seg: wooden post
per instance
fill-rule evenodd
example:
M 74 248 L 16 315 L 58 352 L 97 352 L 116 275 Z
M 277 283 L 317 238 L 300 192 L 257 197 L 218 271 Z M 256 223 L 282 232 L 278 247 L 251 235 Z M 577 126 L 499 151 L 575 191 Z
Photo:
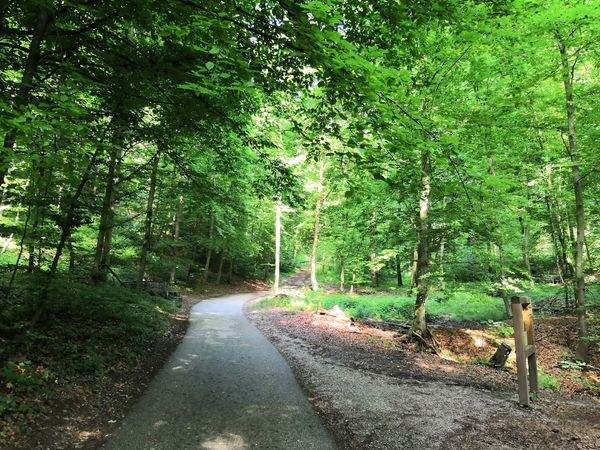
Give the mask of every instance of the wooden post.
M 538 395 L 538 380 L 537 367 L 536 354 L 535 339 L 533 325 L 532 306 L 529 300 L 528 303 L 523 305 L 523 316 L 528 345 L 526 348 L 526 354 L 528 362 L 530 391 Z
M 529 406 L 530 398 L 530 392 L 538 394 L 537 364 L 536 357 L 535 339 L 533 328 L 532 305 L 529 297 L 519 296 L 514 296 L 511 300 L 512 306 L 514 330 L 515 334 L 515 349 L 517 366 L 519 403 L 524 406 Z

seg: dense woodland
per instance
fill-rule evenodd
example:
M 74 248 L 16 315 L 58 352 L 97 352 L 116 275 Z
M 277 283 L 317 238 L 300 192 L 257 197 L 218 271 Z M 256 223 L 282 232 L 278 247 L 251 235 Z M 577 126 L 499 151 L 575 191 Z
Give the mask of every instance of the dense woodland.
M 462 283 L 478 282 L 481 289 L 509 294 L 525 283 L 553 283 L 561 288 L 565 306 L 578 315 L 579 339 L 577 357 L 584 360 L 598 335 L 592 308 L 600 302 L 590 289 L 600 269 L 600 3 L 591 0 L 411 1 L 313 0 L 300 3 L 286 0 L 163 0 L 101 1 L 8 0 L 0 3 L 0 125 L 3 141 L 0 163 L 1 329 L 6 337 L 67 319 L 68 304 L 79 293 L 87 299 L 76 308 L 93 307 L 89 291 L 111 285 L 141 289 L 147 280 L 167 282 L 184 290 L 245 278 L 274 278 L 277 288 L 282 272 L 291 272 L 305 260 L 311 272 L 313 288 L 332 286 L 342 291 L 403 286 L 415 300 L 413 331 L 425 335 L 429 293 L 450 291 Z

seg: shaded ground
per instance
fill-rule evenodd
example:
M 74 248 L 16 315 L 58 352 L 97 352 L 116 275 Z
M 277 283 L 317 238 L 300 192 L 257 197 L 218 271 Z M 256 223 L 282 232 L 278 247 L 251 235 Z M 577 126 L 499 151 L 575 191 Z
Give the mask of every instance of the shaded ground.
M 600 448 L 600 402 L 594 399 L 569 398 L 544 390 L 532 409 L 522 409 L 516 405 L 516 382 L 514 374 L 489 368 L 448 361 L 433 355 L 412 353 L 401 347 L 396 333 L 368 327 L 337 322 L 329 317 L 302 312 L 272 309 L 250 311 L 249 316 L 287 358 L 315 406 L 325 418 L 343 448 L 356 449 L 453 448 L 457 449 L 508 448 Z
M 233 450 L 249 448 L 274 449 L 335 449 L 332 439 L 306 399 L 286 361 L 244 315 L 243 306 L 249 299 L 256 298 L 258 294 L 238 294 L 203 301 L 192 308 L 189 329 L 183 341 L 117 430 L 108 440 L 105 449 L 224 449 Z
M 572 364 L 571 356 L 575 354 L 577 343 L 577 318 L 573 316 L 534 318 L 538 366 L 543 370 L 542 376 L 546 384 L 552 384 L 553 388 L 562 392 L 584 397 L 593 396 L 600 398 L 600 370 L 581 370 L 574 363 L 570 369 L 560 368 L 561 364 Z M 501 343 L 505 343 L 514 349 L 514 341 L 511 328 L 509 335 L 503 337 L 498 335 L 499 327 L 492 325 L 473 324 L 456 328 L 438 327 L 434 328 L 434 334 L 444 350 L 444 355 L 465 362 L 478 363 L 487 362 Z M 591 347 L 589 357 L 589 363 L 596 367 L 600 367 L 600 350 L 596 347 Z M 510 355 L 507 365 L 513 372 L 517 369 L 513 351 Z M 505 321 L 503 326 L 507 326 L 511 321 Z
M 243 282 L 237 285 L 210 286 L 202 295 L 194 295 L 184 296 L 180 310 L 171 320 L 171 326 L 155 345 L 149 348 L 136 365 L 125 365 L 113 368 L 108 376 L 100 380 L 80 380 L 58 385 L 55 397 L 49 401 L 44 413 L 37 415 L 32 427 L 26 430 L 19 430 L 19 424 L 0 421 L 0 430 L 8 436 L 0 445 L 1 449 L 28 449 L 97 448 L 105 436 L 113 430 L 176 348 L 183 338 L 188 327 L 188 317 L 191 306 L 208 297 L 230 292 L 247 292 L 251 290 L 264 289 L 264 284 Z

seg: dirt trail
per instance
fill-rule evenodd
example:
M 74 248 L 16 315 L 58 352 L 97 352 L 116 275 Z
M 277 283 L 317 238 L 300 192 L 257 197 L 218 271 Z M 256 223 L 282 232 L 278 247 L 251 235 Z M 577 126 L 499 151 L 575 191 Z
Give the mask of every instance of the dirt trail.
M 593 399 L 568 398 L 544 391 L 532 409 L 521 409 L 516 402 L 516 388 L 511 374 L 503 373 L 499 384 L 498 373 L 487 367 L 471 366 L 445 361 L 433 355 L 417 355 L 394 348 L 391 333 L 372 329 L 356 330 L 362 326 L 339 325 L 329 318 L 308 313 L 273 309 L 251 311 L 251 318 L 285 356 L 316 407 L 325 419 L 343 449 L 531 449 L 600 449 L 600 402 Z
M 300 269 L 292 275 L 282 280 L 282 289 L 293 288 L 301 288 L 306 287 L 310 285 L 310 272 L 308 268 Z
M 305 397 L 286 361 L 260 332 L 249 322 L 244 313 L 244 305 L 249 299 L 256 298 L 258 294 L 239 294 L 202 301 L 192 309 L 189 329 L 182 343 L 114 434 L 105 445 L 104 449 L 221 449 L 234 450 L 250 448 L 273 449 L 333 449 L 336 445 Z

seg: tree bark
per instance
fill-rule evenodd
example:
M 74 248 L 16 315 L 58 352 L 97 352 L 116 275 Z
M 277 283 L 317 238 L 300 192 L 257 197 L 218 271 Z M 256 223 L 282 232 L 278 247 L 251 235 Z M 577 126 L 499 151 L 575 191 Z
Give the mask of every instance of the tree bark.
M 18 107 L 27 103 L 28 95 L 33 87 L 33 79 L 38 67 L 40 60 L 41 46 L 49 24 L 52 19 L 51 11 L 44 4 L 37 7 L 37 19 L 32 38 L 29 46 L 27 59 L 25 65 L 23 75 L 16 94 L 13 106 Z M 12 153 L 16 140 L 17 132 L 17 128 L 13 128 L 8 130 L 4 138 L 2 150 L 0 154 L 0 186 L 4 184 L 6 175 L 9 169 L 12 158 Z
M 34 203 L 33 208 L 33 221 L 29 237 L 30 241 L 28 245 L 28 265 L 27 272 L 32 273 L 35 268 L 35 237 L 38 232 L 40 216 L 39 195 L 39 190 L 36 185 L 41 182 L 43 174 L 43 169 L 40 169 L 40 177 L 32 182 L 32 192 L 31 196 Z M 32 169 L 35 169 L 35 161 L 32 164 Z
M 176 280 L 177 260 L 179 253 L 177 246 L 177 242 L 180 237 L 180 225 L 183 208 L 184 197 L 180 194 L 178 201 L 176 213 L 174 223 L 174 235 L 173 235 L 176 247 L 174 249 L 173 253 L 174 261 L 171 269 L 170 276 L 170 284 L 174 284 Z
M 445 238 L 442 238 L 440 243 L 440 247 L 438 255 L 439 259 L 439 269 L 440 285 L 441 289 L 445 289 L 446 288 L 445 279 L 445 267 L 444 263 L 445 249 Z
M 345 256 L 341 254 L 340 263 L 340 292 L 345 292 Z
M 143 243 L 140 255 L 138 273 L 136 284 L 136 289 L 142 290 L 148 255 L 151 246 L 152 232 L 154 206 L 154 201 L 156 189 L 158 166 L 160 158 L 160 151 L 158 151 L 153 158 L 152 165 L 148 198 L 147 202 L 144 237 Z
M 319 234 L 320 224 L 320 216 L 322 205 L 324 199 L 322 194 L 324 177 L 324 159 L 322 154 L 321 156 L 319 166 L 319 175 L 318 194 L 315 210 L 315 221 L 312 248 L 310 262 L 310 270 L 311 286 L 312 290 L 316 292 L 318 289 L 318 283 L 316 274 L 317 252 Z
M 417 272 L 418 250 L 418 244 L 419 246 L 418 242 L 413 253 L 413 260 L 412 260 L 410 265 L 411 269 L 410 274 L 410 289 L 416 288 Z
M 204 284 L 208 281 L 209 275 L 210 265 L 212 257 L 212 248 L 214 239 L 215 217 L 214 209 L 211 208 L 210 219 L 209 238 L 209 242 L 206 255 L 206 259 L 203 277 Z
M 418 221 L 418 225 L 419 239 L 417 253 L 417 265 L 415 278 L 417 290 L 414 318 L 411 333 L 416 333 L 423 335 L 427 332 L 426 317 L 426 302 L 428 298 L 429 282 L 427 278 L 429 267 L 429 207 L 430 187 L 431 171 L 430 154 L 428 150 L 423 150 L 421 156 L 422 182 L 422 188 Z
M 276 206 L 275 234 L 275 264 L 274 285 L 274 289 L 275 293 L 279 293 L 280 283 L 280 258 L 281 236 L 281 223 L 282 207 L 280 199 L 277 199 Z
M 395 259 L 395 264 L 397 279 L 397 287 L 402 287 L 403 285 L 402 269 L 400 261 L 400 258 L 398 254 L 396 254 Z
M 572 172 L 573 188 L 575 192 L 575 215 L 577 231 L 575 250 L 575 273 L 576 287 L 575 296 L 577 308 L 578 324 L 578 344 L 576 352 L 576 358 L 583 361 L 587 360 L 588 354 L 587 327 L 585 300 L 585 284 L 583 260 L 585 233 L 585 224 L 584 205 L 583 186 L 580 174 L 579 156 L 576 139 L 574 93 L 573 87 L 575 63 L 570 63 L 565 44 L 560 33 L 557 29 L 557 43 L 561 58 L 562 74 L 566 103 L 566 108 L 568 128 L 568 145 L 572 166 Z
M 500 270 L 500 278 L 502 281 L 505 277 L 505 258 L 504 249 L 502 245 L 500 244 L 496 244 L 498 249 L 499 260 Z

